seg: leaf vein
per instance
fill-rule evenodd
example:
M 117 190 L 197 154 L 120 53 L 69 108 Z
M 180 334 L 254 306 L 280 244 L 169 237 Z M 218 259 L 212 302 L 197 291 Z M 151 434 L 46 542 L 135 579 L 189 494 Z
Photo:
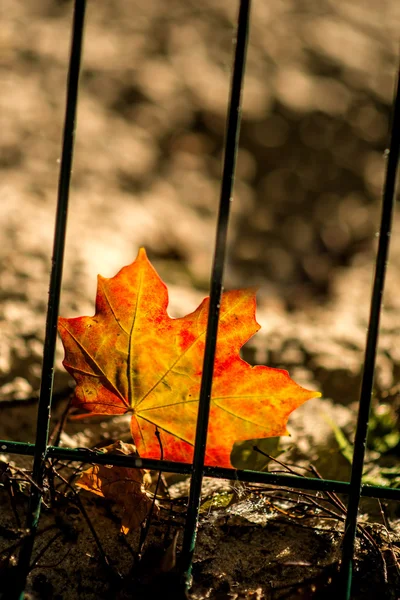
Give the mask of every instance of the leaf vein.
M 113 307 L 110 301 L 105 288 L 101 279 L 100 278 L 100 283 L 102 290 L 104 296 L 111 311 L 113 315 L 115 320 L 122 331 L 127 335 L 128 335 L 128 333 L 123 327 L 115 312 Z
M 66 330 L 79 347 L 84 355 L 86 355 L 95 365 L 98 369 L 102 375 L 110 385 L 115 393 L 123 402 L 123 403 L 127 405 L 126 401 L 120 392 L 113 384 L 108 378 L 94 357 L 91 356 L 91 355 L 82 344 L 72 333 L 69 329 L 65 328 Z
M 129 334 L 128 358 L 127 363 L 127 367 L 128 371 L 127 375 L 128 383 L 128 395 L 129 405 L 132 406 L 134 398 L 133 397 L 134 384 L 133 379 L 133 337 L 135 329 L 136 320 L 138 312 L 139 300 L 141 294 L 143 278 L 142 272 L 140 272 L 139 281 L 137 292 L 136 301 L 133 316 L 131 328 Z
M 163 380 L 174 368 L 176 365 L 185 355 L 198 341 L 207 331 L 207 326 L 206 329 L 199 334 L 188 347 L 173 363 L 159 379 L 143 396 L 136 404 L 136 407 L 140 406 L 140 405 L 151 393 Z M 241 303 L 242 299 L 239 299 L 230 309 L 226 311 L 222 317 L 220 317 L 219 322 L 224 321 L 227 316 Z

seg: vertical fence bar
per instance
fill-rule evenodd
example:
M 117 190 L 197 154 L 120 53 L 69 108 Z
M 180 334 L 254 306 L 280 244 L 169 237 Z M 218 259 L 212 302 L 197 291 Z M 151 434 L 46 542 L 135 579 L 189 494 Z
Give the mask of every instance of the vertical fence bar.
M 343 596 L 346 600 L 350 600 L 352 577 L 354 548 L 357 525 L 357 517 L 361 493 L 362 478 L 373 384 L 382 300 L 389 249 L 396 185 L 396 178 L 400 152 L 400 70 L 398 75 L 393 114 L 390 145 L 387 161 L 385 181 L 383 193 L 382 210 L 379 241 L 377 254 L 366 346 L 357 425 L 354 447 L 349 497 L 343 542 L 341 573 Z
M 215 247 L 210 287 L 210 300 L 203 367 L 196 432 L 192 475 L 182 553 L 182 565 L 184 582 L 187 587 L 190 582 L 192 561 L 196 540 L 207 436 L 212 384 L 219 317 L 220 301 L 223 288 L 222 284 L 226 249 L 228 224 L 234 179 L 240 124 L 240 108 L 244 74 L 248 36 L 251 0 L 241 0 L 238 15 L 237 35 L 226 132 L 224 164 L 222 178 Z
M 66 104 L 60 172 L 58 188 L 57 206 L 47 315 L 40 393 L 38 407 L 36 436 L 33 466 L 33 478 L 40 488 L 43 484 L 44 470 L 47 448 L 54 374 L 54 361 L 57 333 L 57 326 L 63 266 L 70 182 L 72 165 L 78 91 L 82 49 L 86 0 L 75 0 L 72 29 L 72 39 L 68 75 Z M 42 496 L 37 486 L 32 486 L 27 520 L 28 536 L 21 548 L 18 565 L 18 577 L 16 583 L 15 598 L 23 598 L 36 533 L 40 514 Z

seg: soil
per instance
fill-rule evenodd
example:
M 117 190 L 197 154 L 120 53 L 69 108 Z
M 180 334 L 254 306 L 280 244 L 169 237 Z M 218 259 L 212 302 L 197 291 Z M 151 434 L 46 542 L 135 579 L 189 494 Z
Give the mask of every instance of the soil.
M 279 440 L 279 451 L 286 462 L 304 466 L 314 464 L 325 478 L 349 479 L 350 465 L 338 447 L 337 429 L 353 440 L 362 369 L 390 114 L 398 57 L 399 3 L 394 0 L 278 0 L 271 2 L 255 0 L 253 6 L 239 155 L 225 279 L 226 288 L 259 286 L 257 319 L 263 327 L 242 352 L 249 362 L 288 369 L 294 381 L 323 393 L 296 411 L 288 424 L 292 437 Z M 170 289 L 170 313 L 176 317 L 192 311 L 208 292 L 218 200 L 236 4 L 228 0 L 108 1 L 88 3 L 85 42 L 60 313 L 67 317 L 93 313 L 97 272 L 108 278 L 134 259 L 142 245 Z M 0 241 L 0 439 L 34 442 L 41 369 L 73 2 L 66 0 L 4 0 L 1 39 Z M 340 557 L 341 521 L 329 522 L 313 513 L 305 523 L 288 516 L 288 504 L 275 502 L 275 509 L 248 489 L 230 506 L 203 512 L 195 558 L 193 598 L 317 598 L 327 594 Z M 111 598 L 109 575 L 84 520 L 69 498 L 63 506 L 43 511 L 40 529 L 55 524 L 61 535 L 39 564 L 55 565 L 64 549 L 70 553 L 57 566 L 34 568 L 28 583 L 29 598 Z M 376 501 L 368 501 L 360 509 L 376 545 L 361 535 L 356 557 L 355 598 L 400 597 L 397 554 L 400 537 L 398 505 L 388 502 L 386 524 Z M 399 218 L 395 216 L 374 386 L 374 411 L 389 410 L 395 426 L 400 409 L 397 387 L 400 371 Z M 122 573 L 130 574 L 134 557 L 118 533 L 118 518 L 107 504 L 84 493 L 80 494 L 106 550 Z M 120 417 L 101 424 L 67 424 L 60 443 L 74 448 L 127 437 L 127 420 Z M 24 484 L 15 498 L 20 524 L 13 513 L 6 487 L 0 487 L 0 544 L 3 549 L 18 540 L 27 502 Z M 61 344 L 57 347 L 53 425 L 62 413 L 73 384 L 61 364 Z M 394 468 L 399 454 L 379 455 L 370 449 L 366 466 L 376 482 L 388 485 L 381 468 Z M 248 452 L 253 444 L 236 448 L 238 465 L 261 469 L 260 457 Z M 168 526 L 156 523 L 150 530 L 149 543 L 173 538 Z M 230 489 L 226 482 L 206 483 L 204 498 Z M 3 461 L 29 470 L 29 457 L 2 455 Z M 170 479 L 171 490 L 184 496 L 186 483 Z M 121 598 L 138 597 L 129 585 L 119 592 Z M 38 537 L 37 553 L 55 532 Z M 137 549 L 137 534 L 132 534 L 127 545 Z M 162 596 L 166 599 L 168 586 L 161 576 Z

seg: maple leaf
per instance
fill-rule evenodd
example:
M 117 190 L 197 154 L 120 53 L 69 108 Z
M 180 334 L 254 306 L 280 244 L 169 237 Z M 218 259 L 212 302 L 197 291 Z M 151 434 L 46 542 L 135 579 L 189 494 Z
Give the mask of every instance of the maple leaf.
M 137 529 L 143 522 L 151 509 L 153 501 L 147 490 L 151 484 L 151 478 L 149 472 L 142 469 L 122 467 L 107 465 L 95 465 L 82 473 L 75 485 L 100 496 L 114 501 L 123 510 L 121 532 L 126 534 L 132 529 Z M 102 451 L 110 454 L 139 456 L 133 444 L 126 444 L 121 441 L 117 441 L 113 444 L 102 449 Z M 158 506 L 154 502 L 154 511 L 158 511 Z
M 155 271 L 142 248 L 133 264 L 123 268 L 111 279 L 99 277 L 94 317 L 59 318 L 59 330 L 65 349 L 64 366 L 77 382 L 73 404 L 93 414 L 122 414 L 131 411 L 131 434 L 141 457 L 160 458 L 160 443 L 154 432 L 158 427 L 165 460 L 192 462 L 209 305 L 209 298 L 205 298 L 195 311 L 182 318 L 172 318 L 167 314 L 168 294 L 166 286 Z M 263 366 L 252 366 L 239 357 L 239 350 L 260 327 L 255 318 L 256 301 L 254 289 L 227 291 L 221 296 L 220 317 L 216 350 L 205 464 L 230 467 L 230 454 L 234 442 L 250 439 L 287 435 L 286 423 L 291 412 L 304 402 L 321 394 L 303 388 L 290 379 L 287 371 Z

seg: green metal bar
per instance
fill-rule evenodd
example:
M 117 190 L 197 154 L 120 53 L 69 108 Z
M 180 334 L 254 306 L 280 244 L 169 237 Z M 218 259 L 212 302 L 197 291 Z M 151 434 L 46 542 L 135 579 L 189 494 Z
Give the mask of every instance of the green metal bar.
M 377 254 L 366 346 L 357 425 L 354 447 L 350 485 L 350 490 L 344 534 L 341 573 L 343 589 L 343 597 L 350 600 L 351 594 L 354 548 L 357 526 L 357 517 L 362 487 L 362 478 L 372 394 L 382 301 L 389 250 L 389 246 L 394 208 L 397 170 L 400 153 L 400 72 L 398 77 L 391 134 L 390 147 L 387 162 L 386 175 L 383 196 L 382 211 L 379 242 Z
M 71 49 L 69 65 L 66 106 L 61 163 L 58 190 L 58 197 L 48 303 L 41 384 L 38 408 L 36 437 L 33 467 L 33 478 L 39 487 L 32 486 L 27 522 L 27 528 L 31 531 L 21 548 L 18 564 L 18 576 L 15 583 L 14 598 L 24 598 L 24 589 L 29 571 L 29 567 L 40 514 L 42 497 L 39 490 L 42 486 L 47 448 L 54 374 L 54 359 L 57 335 L 57 324 L 62 276 L 70 182 L 73 154 L 77 100 L 83 36 L 86 0 L 76 0 L 74 8 Z
M 228 115 L 225 145 L 225 150 L 215 248 L 210 287 L 210 301 L 201 384 L 194 452 L 193 468 L 181 559 L 182 563 L 183 578 L 185 587 L 189 587 L 191 576 L 191 566 L 196 540 L 207 436 L 215 353 L 216 347 L 220 305 L 225 258 L 228 226 L 233 187 L 240 126 L 240 110 L 245 64 L 248 35 L 251 0 L 241 0 L 238 15 L 237 37 L 231 87 L 230 103 Z
M 350 494 L 350 486 L 349 482 L 297 476 L 245 470 L 239 470 L 217 467 L 204 466 L 204 476 L 213 478 L 244 482 L 274 485 L 296 489 L 303 489 L 341 493 Z M 106 464 L 134 468 L 142 468 L 152 470 L 191 475 L 193 471 L 193 465 L 185 463 L 147 459 L 137 459 L 127 456 L 114 455 L 83 448 L 74 449 L 61 447 L 47 446 L 47 457 L 69 461 L 96 464 Z M 400 489 L 363 484 L 361 488 L 361 496 L 366 497 L 400 501 Z M 9 454 L 34 455 L 35 444 L 16 442 L 11 442 L 0 440 L 0 450 Z

